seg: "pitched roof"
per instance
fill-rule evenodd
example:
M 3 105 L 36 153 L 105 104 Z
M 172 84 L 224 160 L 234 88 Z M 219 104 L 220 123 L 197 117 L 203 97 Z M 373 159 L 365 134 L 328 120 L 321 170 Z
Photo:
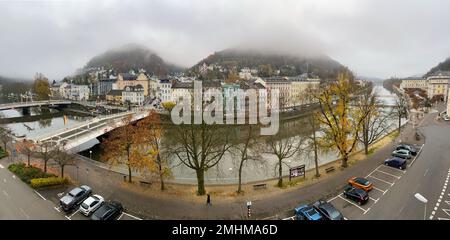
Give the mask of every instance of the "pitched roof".
M 115 90 L 110 90 L 107 94 L 107 95 L 114 96 L 122 96 L 122 90 L 118 90 L 114 89 Z

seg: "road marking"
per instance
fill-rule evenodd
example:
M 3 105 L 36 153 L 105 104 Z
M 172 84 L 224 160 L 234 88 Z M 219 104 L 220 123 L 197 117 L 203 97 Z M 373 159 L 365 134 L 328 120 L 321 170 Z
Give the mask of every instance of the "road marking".
M 361 207 L 355 203 L 354 203 L 342 196 L 341 195 L 343 194 L 338 195 L 340 198 L 357 207 L 365 213 L 363 214 L 365 214 L 367 210 Z
M 16 176 L 14 175 L 11 176 L 15 179 L 16 179 Z
M 375 199 L 371 197 L 368 197 L 376 203 L 379 199 L 380 198 L 376 199 Z
M 450 205 L 450 201 L 445 201 L 446 204 Z
M 0 168 L 3 169 L 4 169 L 4 167 L 1 163 L 0 165 Z
M 6 183 L 6 178 L 5 179 L 4 177 L 3 182 Z
M 398 179 L 400 179 L 400 176 L 398 176 L 391 174 L 385 172 L 380 170 L 377 170 L 377 171 L 387 175 L 389 175 Z
M 334 200 L 340 196 L 338 195 L 332 198 L 327 201 L 328 203 Z
M 387 166 L 383 164 L 378 167 L 382 167 L 381 166 L 386 168 L 392 170 L 398 171 L 404 174 L 407 172 L 405 170 L 401 170 L 397 168 Z
M 348 220 L 345 216 L 344 218 L 343 216 L 344 220 Z
M 40 193 L 35 190 L 34 191 L 35 193 L 44 200 L 45 200 L 47 199 L 40 194 Z
M 425 177 L 427 174 L 429 170 L 430 169 L 426 169 L 426 170 L 423 176 Z
M 124 214 L 123 211 L 122 213 L 117 220 L 120 220 L 121 218 Z
M 7 198 L 11 199 L 10 195 L 4 190 L 2 190 L 2 191 L 6 197 L 9 197 Z
M 374 177 L 375 176 L 369 176 L 367 177 L 371 177 L 378 180 L 386 183 L 391 185 L 392 186 L 395 184 L 390 182 Z
M 450 219 L 446 218 L 440 218 L 439 216 L 438 220 L 450 220 Z
M 76 211 L 69 216 L 66 215 L 65 217 L 70 220 L 73 220 L 71 218 L 81 210 L 77 209 Z
M 295 220 L 295 217 L 293 216 L 290 217 L 282 219 L 283 220 Z
M 142 220 L 142 219 L 127 213 L 123 212 L 122 211 L 122 215 L 126 215 L 137 220 Z
M 19 209 L 22 213 L 23 214 L 24 214 L 27 219 L 30 219 L 29 214 L 28 216 L 22 208 L 19 208 Z
M 385 191 L 382 190 L 378 188 L 374 187 L 373 188 L 373 189 L 377 190 L 383 193 L 383 196 L 387 190 Z
M 61 212 L 60 207 L 54 207 L 55 210 L 59 212 Z
M 416 159 L 417 159 L 421 152 L 423 148 L 424 144 L 422 144 L 421 148 L 419 150 L 413 160 L 409 165 L 408 163 L 408 169 L 411 165 L 412 167 L 412 165 Z

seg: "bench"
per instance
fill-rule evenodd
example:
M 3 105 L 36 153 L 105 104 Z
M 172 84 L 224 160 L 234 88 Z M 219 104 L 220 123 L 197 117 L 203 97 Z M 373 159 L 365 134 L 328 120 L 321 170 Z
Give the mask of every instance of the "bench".
M 265 184 L 257 184 L 253 185 L 253 189 L 256 190 L 262 189 L 266 189 L 267 185 L 268 184 L 263 183 Z
M 147 186 L 148 187 L 152 185 L 152 183 L 147 181 L 139 181 L 140 185 L 143 186 Z
M 329 173 L 335 171 L 335 167 L 334 166 L 330 166 L 332 167 L 329 167 L 325 169 L 326 173 Z

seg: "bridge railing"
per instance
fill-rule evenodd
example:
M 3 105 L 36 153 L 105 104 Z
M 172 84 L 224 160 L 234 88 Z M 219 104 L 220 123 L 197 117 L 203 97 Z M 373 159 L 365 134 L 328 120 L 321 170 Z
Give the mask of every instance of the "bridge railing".
M 97 123 L 97 122 L 110 119 L 115 119 L 117 118 L 126 116 L 130 114 L 135 114 L 143 112 L 141 111 L 136 109 L 131 111 L 119 113 L 114 114 L 100 117 L 96 117 L 80 123 L 58 131 L 49 133 L 41 136 L 36 139 L 36 141 L 44 141 L 71 131 L 85 127 L 91 124 Z

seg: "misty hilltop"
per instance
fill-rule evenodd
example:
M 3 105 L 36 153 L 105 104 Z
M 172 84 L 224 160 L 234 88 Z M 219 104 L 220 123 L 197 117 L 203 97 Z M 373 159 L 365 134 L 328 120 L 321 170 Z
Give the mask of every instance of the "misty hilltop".
M 442 62 L 441 62 L 436 66 L 430 69 L 425 75 L 425 77 L 426 77 L 435 72 L 440 70 L 443 71 L 450 71 L 450 57 L 448 58 Z
M 172 64 L 166 62 L 152 50 L 140 45 L 133 44 L 129 44 L 122 47 L 111 49 L 89 60 L 83 70 L 87 70 L 93 68 L 101 68 L 101 67 L 113 69 L 118 72 L 127 72 L 131 69 L 143 69 L 150 73 L 153 73 L 157 75 L 165 75 L 171 72 L 181 70 L 181 68 Z
M 325 55 L 318 55 L 314 56 L 310 54 L 291 54 L 283 52 L 278 53 L 275 51 L 265 52 L 261 50 L 247 49 L 227 49 L 210 55 L 193 66 L 189 71 L 192 75 L 200 75 L 207 79 L 214 78 L 226 78 L 227 73 L 232 72 L 238 72 L 244 68 L 248 68 L 258 72 L 257 76 L 268 77 L 277 75 L 290 76 L 295 76 L 306 72 L 318 76 L 323 79 L 332 79 L 336 78 L 338 72 L 347 70 L 347 67 Z

